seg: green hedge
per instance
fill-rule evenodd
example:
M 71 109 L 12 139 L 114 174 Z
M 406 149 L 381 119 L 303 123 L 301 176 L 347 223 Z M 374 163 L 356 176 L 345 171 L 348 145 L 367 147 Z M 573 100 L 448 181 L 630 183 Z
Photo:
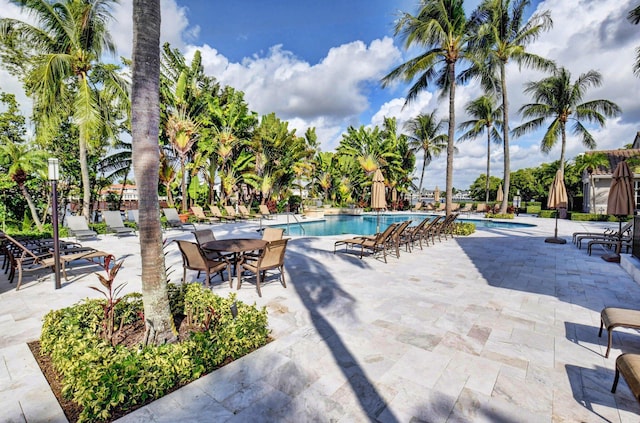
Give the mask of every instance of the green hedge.
M 612 215 L 600 214 L 589 213 L 585 213 L 571 212 L 571 220 L 582 221 L 602 221 L 617 222 L 618 218 Z M 625 221 L 629 219 L 627 218 L 622 220 Z
M 78 421 L 108 420 L 114 409 L 126 410 L 152 399 L 161 397 L 176 387 L 194 380 L 222 365 L 226 361 L 236 359 L 265 344 L 268 340 L 267 313 L 265 308 L 260 309 L 238 302 L 232 294 L 229 298 L 219 297 L 196 282 L 169 290 L 173 310 L 178 305 L 184 304 L 184 314 L 190 318 L 194 330 L 186 340 L 171 344 L 130 348 L 120 345 L 112 346 L 101 338 L 105 301 L 97 299 L 87 300 L 70 307 L 49 312 L 45 317 L 41 337 L 41 351 L 50 355 L 54 366 L 63 378 L 62 394 L 83 407 Z M 126 324 L 140 318 L 143 308 L 140 294 L 128 294 L 116 306 L 116 322 Z M 237 317 L 233 317 L 231 309 L 237 307 Z
M 485 218 L 505 219 L 514 219 L 514 214 L 510 213 L 505 214 L 495 213 L 487 213 L 486 215 L 485 213 Z
M 454 226 L 452 231 L 454 235 L 458 235 L 467 236 L 475 232 L 476 228 L 476 225 L 472 223 L 468 222 L 455 222 Z

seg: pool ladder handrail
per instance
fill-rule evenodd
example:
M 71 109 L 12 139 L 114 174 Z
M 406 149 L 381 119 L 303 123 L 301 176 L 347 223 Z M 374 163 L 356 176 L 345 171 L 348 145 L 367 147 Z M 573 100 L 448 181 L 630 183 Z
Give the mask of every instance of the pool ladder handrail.
M 290 232 L 289 227 L 290 229 L 290 225 L 289 216 L 293 216 L 295 223 L 297 223 L 301 230 L 302 235 L 304 236 L 305 234 L 305 230 L 302 224 L 298 219 L 296 215 L 292 212 L 281 212 L 283 213 L 278 213 L 278 215 L 282 214 L 287 216 L 287 220 L 286 225 L 287 225 L 286 232 L 288 233 Z M 260 217 L 260 230 L 261 230 L 263 226 L 262 222 L 264 217 Z

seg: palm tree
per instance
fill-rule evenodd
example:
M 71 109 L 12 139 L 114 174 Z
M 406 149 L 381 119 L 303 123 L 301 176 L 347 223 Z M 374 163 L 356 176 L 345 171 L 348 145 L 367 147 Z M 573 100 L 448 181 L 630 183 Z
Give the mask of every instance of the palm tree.
M 494 96 L 484 95 L 468 103 L 466 107 L 466 111 L 473 119 L 463 122 L 459 126 L 460 130 L 467 131 L 459 139 L 459 141 L 471 140 L 477 138 L 482 132 L 486 130 L 487 142 L 487 160 L 486 183 L 485 192 L 486 190 L 485 202 L 489 202 L 490 161 L 491 147 L 491 141 L 497 144 L 501 143 L 502 139 L 499 130 L 502 129 L 502 107 L 496 107 Z
M 561 152 L 559 166 L 564 175 L 566 139 L 566 126 L 569 120 L 573 120 L 572 133 L 582 137 L 582 142 L 585 147 L 592 149 L 596 147 L 596 143 L 592 135 L 582 123 L 584 121 L 601 126 L 605 125 L 606 117 L 612 117 L 620 114 L 620 108 L 613 102 L 601 99 L 582 102 L 588 87 L 600 87 L 602 79 L 600 73 L 592 70 L 580 75 L 576 81 L 572 84 L 570 72 L 564 68 L 558 68 L 553 75 L 536 82 L 530 82 L 526 84 L 525 92 L 533 96 L 534 103 L 525 104 L 519 109 L 524 118 L 533 118 L 513 130 L 514 135 L 519 136 L 537 130 L 547 121 L 551 121 L 542 139 L 541 150 L 547 154 L 554 146 L 561 137 Z
M 159 87 L 160 61 L 160 0 L 133 0 L 132 127 L 132 150 L 134 169 L 139 195 L 139 226 L 142 266 L 142 288 L 145 322 L 150 335 L 149 340 L 154 343 L 161 343 L 176 340 L 176 334 L 168 300 L 167 281 L 163 250 L 158 193 L 159 153 L 158 139 L 160 124 Z
M 439 156 L 447 148 L 448 144 L 447 134 L 441 133 L 445 122 L 436 118 L 436 110 L 428 114 L 421 114 L 410 120 L 404 124 L 404 129 L 408 132 L 407 136 L 409 145 L 411 149 L 414 153 L 422 152 L 423 156 L 422 166 L 420 180 L 418 188 L 419 195 L 422 195 L 422 191 L 424 175 L 426 168 L 434 158 Z
M 31 174 L 45 171 L 47 166 L 46 157 L 46 153 L 42 150 L 35 148 L 31 144 L 15 142 L 7 138 L 0 145 L 0 164 L 7 169 L 8 176 L 17 184 L 27 203 L 34 222 L 38 230 L 42 231 L 43 227 L 38 215 L 35 205 L 31 196 L 26 188 L 25 183 Z
M 110 114 L 109 108 L 127 108 L 128 101 L 109 102 L 104 100 L 126 97 L 128 91 L 124 80 L 113 66 L 102 66 L 99 62 L 104 52 L 115 54 L 115 48 L 107 29 L 111 17 L 110 8 L 117 0 L 64 0 L 53 5 L 46 0 L 20 0 L 15 2 L 29 13 L 36 25 L 9 18 L 0 19 L 0 42 L 6 47 L 0 51 L 2 58 L 12 72 L 16 73 L 22 80 L 28 95 L 33 97 L 39 137 L 51 137 L 59 127 L 59 123 L 71 116 L 79 128 L 79 156 L 83 189 L 82 212 L 89 219 L 91 195 L 90 179 L 87 157 L 90 140 L 102 138 L 94 135 L 110 128 L 104 124 Z
M 509 109 L 506 72 L 506 65 L 511 60 L 515 60 L 518 64 L 541 69 L 554 68 L 553 62 L 525 50 L 531 42 L 537 39 L 541 32 L 551 28 L 552 22 L 549 10 L 534 14 L 525 22 L 525 9 L 531 4 L 530 0 L 493 0 L 483 0 L 470 19 L 473 30 L 477 35 L 472 47 L 482 54 L 484 60 L 472 71 L 481 76 L 482 85 L 489 91 L 500 93 L 502 98 L 503 132 L 502 136 L 504 155 L 504 182 L 503 186 L 504 196 L 499 213 L 506 213 L 508 202 L 510 182 Z
M 640 21 L 640 5 L 638 5 L 628 13 L 627 17 L 630 22 L 637 25 Z M 633 70 L 635 75 L 640 77 L 640 47 L 636 49 L 636 60 L 633 66 Z
M 451 212 L 453 189 L 453 165 L 455 121 L 456 64 L 467 56 L 469 34 L 462 0 L 422 0 L 417 16 L 404 12 L 395 27 L 395 34 L 404 37 L 406 49 L 414 46 L 427 48 L 425 52 L 397 67 L 383 79 L 383 87 L 397 79 L 401 79 L 407 82 L 415 80 L 408 93 L 405 104 L 415 99 L 419 93 L 426 89 L 430 84 L 434 84 L 442 90 L 442 95 L 448 92 L 449 102 L 447 158 L 446 173 L 446 214 Z
M 576 162 L 577 171 L 581 173 L 586 170 L 589 176 L 589 184 L 591 188 L 591 195 L 590 195 L 592 203 L 591 212 L 595 212 L 596 208 L 596 197 L 593 176 L 593 172 L 600 167 L 607 167 L 610 165 L 608 157 L 604 154 L 600 152 L 587 152 L 577 157 Z

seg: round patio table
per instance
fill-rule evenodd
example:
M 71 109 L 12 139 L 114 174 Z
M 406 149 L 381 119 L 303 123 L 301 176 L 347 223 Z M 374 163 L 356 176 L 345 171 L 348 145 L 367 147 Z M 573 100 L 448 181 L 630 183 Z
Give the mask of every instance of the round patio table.
M 211 251 L 221 253 L 226 252 L 233 253 L 233 258 L 232 260 L 234 269 L 233 273 L 237 275 L 237 269 L 236 267 L 239 254 L 245 252 L 259 250 L 264 248 L 269 242 L 264 240 L 255 238 L 237 238 L 233 239 L 225 239 L 210 241 L 202 244 L 201 248 L 206 251 Z

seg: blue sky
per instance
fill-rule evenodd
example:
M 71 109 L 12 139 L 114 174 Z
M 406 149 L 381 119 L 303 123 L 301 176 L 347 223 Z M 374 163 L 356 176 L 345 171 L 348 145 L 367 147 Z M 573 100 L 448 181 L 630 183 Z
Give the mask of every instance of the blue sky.
M 325 0 L 321 1 L 249 0 L 223 1 L 187 0 L 162 0 L 162 41 L 168 41 L 190 58 L 197 49 L 201 51 L 206 72 L 214 76 L 222 83 L 243 91 L 251 109 L 261 114 L 274 112 L 302 134 L 309 127 L 315 127 L 323 150 L 333 150 L 348 125 L 381 125 L 385 116 L 397 117 L 400 127 L 411 117 L 436 110 L 443 119 L 447 114 L 447 105 L 433 92 L 426 92 L 409 106 L 403 108 L 407 87 L 400 83 L 382 90 L 379 81 L 388 72 L 410 56 L 393 36 L 393 23 L 399 10 L 415 12 L 416 0 Z M 603 73 L 603 86 L 589 91 L 586 100 L 604 98 L 614 101 L 623 109 L 623 116 L 608 121 L 605 128 L 591 130 L 601 149 L 615 149 L 631 142 L 640 128 L 640 103 L 636 100 L 640 87 L 640 79 L 633 76 L 631 69 L 636 47 L 640 46 L 640 26 L 633 26 L 625 19 L 626 13 L 638 3 L 633 0 L 543 0 L 533 3 L 531 10 L 550 10 L 554 26 L 529 47 L 531 51 L 553 60 L 570 71 L 575 79 L 579 74 L 592 69 Z M 454 187 L 465 189 L 485 170 L 486 146 L 483 139 L 459 145 L 454 162 Z M 540 153 L 541 133 L 511 141 L 511 169 L 515 170 L 557 160 L 560 154 L 558 145 L 547 154 Z M 542 78 L 543 74 L 510 64 L 507 69 L 512 126 L 520 123 L 518 108 L 529 100 L 521 91 L 525 82 Z M 131 0 L 122 0 L 114 10 L 114 21 L 110 27 L 120 55 L 130 58 L 132 33 Z M 479 86 L 472 83 L 457 90 L 457 123 L 467 119 L 464 113 L 465 103 L 483 94 Z M 444 187 L 445 159 L 442 155 L 428 166 L 425 181 L 426 188 Z M 29 105 L 17 80 L 0 69 L 0 89 L 16 93 L 28 115 Z M 493 145 L 491 157 L 492 175 L 502 177 L 503 156 L 501 147 Z M 578 138 L 569 135 L 567 157 L 571 158 L 585 151 Z M 6 0 L 0 0 L 0 16 L 21 17 L 19 10 Z M 470 12 L 480 1 L 464 2 Z

